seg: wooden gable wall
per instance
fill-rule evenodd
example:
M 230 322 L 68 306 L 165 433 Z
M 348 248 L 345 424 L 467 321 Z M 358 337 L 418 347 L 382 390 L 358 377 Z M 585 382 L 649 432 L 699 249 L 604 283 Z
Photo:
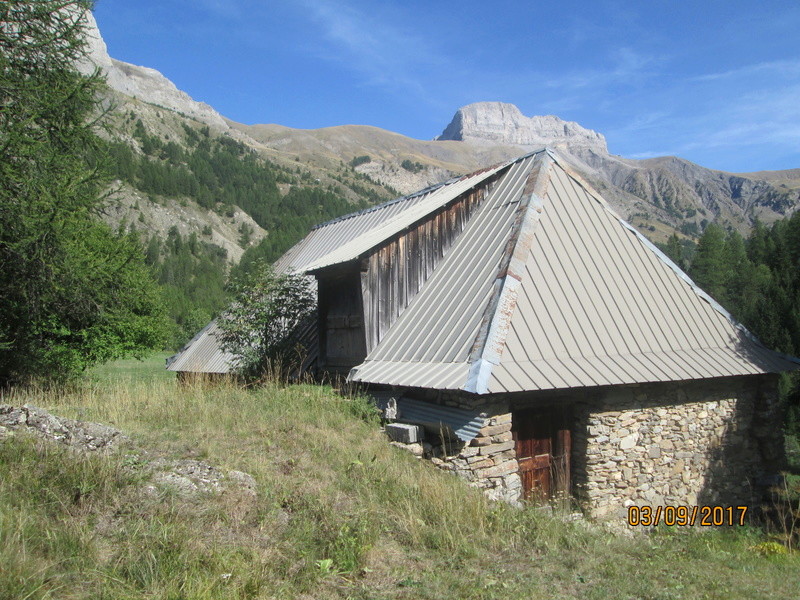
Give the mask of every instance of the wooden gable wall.
M 387 332 L 396 319 L 412 300 L 489 192 L 494 179 L 459 197 L 443 208 L 385 242 L 360 261 L 330 267 L 317 272 L 319 301 L 319 331 L 320 367 L 323 371 L 344 374 L 351 368 L 361 363 Z
M 366 339 L 366 349 L 369 353 L 383 337 L 399 315 L 408 305 L 435 268 L 441 258 L 464 228 L 469 219 L 486 196 L 487 185 L 485 185 L 459 198 L 454 202 L 384 244 L 363 261 L 361 275 L 361 289 Z

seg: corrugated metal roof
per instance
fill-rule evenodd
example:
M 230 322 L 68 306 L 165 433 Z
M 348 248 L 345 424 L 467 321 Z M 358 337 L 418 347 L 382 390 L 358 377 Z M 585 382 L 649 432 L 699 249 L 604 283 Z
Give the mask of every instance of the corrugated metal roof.
M 540 155 L 518 160 L 497 183 L 494 190 L 413 301 L 363 363 L 351 372 L 351 380 L 402 386 L 465 390 L 477 393 L 509 392 L 657 381 L 668 381 L 781 371 L 798 368 L 797 360 L 768 351 L 628 224 L 621 220 L 593 190 L 557 162 Z
M 380 226 L 386 221 L 391 219 L 422 202 L 441 187 L 453 181 L 443 184 L 366 209 L 319 225 L 312 229 L 309 234 L 284 254 L 274 265 L 275 270 L 279 272 L 295 271 L 300 272 L 306 271 L 308 265 L 318 260 L 354 239 Z
M 363 232 L 359 235 L 348 239 L 337 237 L 338 245 L 328 253 L 302 267 L 302 271 L 311 272 L 331 266 L 355 260 L 438 209 L 444 206 L 475 187 L 498 172 L 508 164 L 506 163 L 474 174 L 450 181 L 417 198 L 415 202 L 408 202 L 403 211 L 395 210 L 391 216 L 383 215 L 382 221 L 369 228 L 360 227 Z
M 492 296 L 500 262 L 515 221 L 519 198 L 526 184 L 528 173 L 539 153 L 516 162 L 497 183 L 415 298 L 398 318 L 384 338 L 367 358 L 367 361 L 429 363 L 433 364 L 466 363 L 482 322 L 484 311 Z
M 502 177 L 415 298 L 397 320 L 384 338 L 350 376 L 355 381 L 447 389 L 460 389 L 465 383 L 469 370 L 470 355 L 483 322 L 486 309 L 496 292 L 497 277 L 508 240 L 512 234 L 519 207 L 519 201 L 526 186 L 529 173 L 537 160 L 542 160 L 544 152 L 517 161 Z
M 430 432 L 436 435 L 442 432 L 468 442 L 477 437 L 481 429 L 486 423 L 486 414 L 476 410 L 468 410 L 421 401 L 405 397 L 400 392 L 370 392 L 373 402 L 384 412 L 393 400 L 396 404 L 397 412 L 395 421 L 423 425 Z
M 308 264 L 315 262 L 350 242 L 381 226 L 419 204 L 424 203 L 441 189 L 456 186 L 463 187 L 460 183 L 462 178 L 458 177 L 409 195 L 386 202 L 380 205 L 332 220 L 314 227 L 307 236 L 290 249 L 273 265 L 276 272 L 305 272 Z M 231 369 L 230 362 L 234 356 L 221 350 L 213 333 L 217 331 L 215 321 L 202 330 L 175 355 L 167 360 L 168 370 L 213 373 L 228 373 Z M 312 278 L 315 287 L 317 281 Z
M 217 336 L 219 329 L 215 319 L 197 334 L 175 355 L 167 359 L 167 371 L 181 371 L 203 373 L 217 373 L 222 374 L 230 372 L 231 366 L 235 360 L 234 355 L 224 351 L 220 348 Z

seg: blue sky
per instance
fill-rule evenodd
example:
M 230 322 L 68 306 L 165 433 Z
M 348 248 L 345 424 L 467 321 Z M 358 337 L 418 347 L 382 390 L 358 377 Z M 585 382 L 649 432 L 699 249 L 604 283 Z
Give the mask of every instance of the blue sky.
M 373 125 L 419 139 L 432 139 L 445 127 L 458 107 L 475 101 L 496 100 L 516 104 L 526 115 L 553 114 L 604 134 L 611 152 L 634 159 L 673 154 L 712 168 L 737 172 L 800 167 L 800 2 L 719 0 L 578 1 L 540 2 L 482 1 L 238 0 L 97 0 L 95 15 L 111 57 L 157 69 L 197 100 L 207 102 L 228 118 L 244 123 L 277 123 L 299 129 L 347 124 Z

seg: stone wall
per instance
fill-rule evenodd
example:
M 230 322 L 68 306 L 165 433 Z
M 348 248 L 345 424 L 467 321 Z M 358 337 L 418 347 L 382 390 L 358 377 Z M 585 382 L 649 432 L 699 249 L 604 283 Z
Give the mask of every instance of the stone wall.
M 522 483 L 518 473 L 518 465 L 511 432 L 512 422 L 508 398 L 500 396 L 489 397 L 450 391 L 433 391 L 419 390 L 412 397 L 430 402 L 461 409 L 479 411 L 485 417 L 485 422 L 477 437 L 467 443 L 460 440 L 441 440 L 429 435 L 426 443 L 407 448 L 420 457 L 429 458 L 438 468 L 455 473 L 468 481 L 474 487 L 481 489 L 492 499 L 505 501 L 518 505 L 522 497 Z
M 470 484 L 483 490 L 492 499 L 505 501 L 515 504 L 520 501 L 522 484 L 518 472 L 518 467 L 511 430 L 512 424 L 512 414 L 506 413 L 489 417 L 477 437 L 467 443 L 447 443 L 431 446 L 432 462 L 442 469 L 451 471 L 466 479 Z
M 775 379 L 768 376 L 725 378 L 712 380 L 606 388 L 602 393 L 588 394 L 574 404 L 575 426 L 573 432 L 573 494 L 592 516 L 624 516 L 629 505 L 752 505 L 757 496 L 758 480 L 780 468 L 782 455 Z
M 459 408 L 482 410 L 487 421 L 477 437 L 470 442 L 430 440 L 413 448 L 417 455 L 430 458 L 438 467 L 458 474 L 492 498 L 518 504 L 523 495 L 511 430 L 514 411 L 543 406 L 568 405 L 572 414 L 572 494 L 587 514 L 596 517 L 625 517 L 629 505 L 753 505 L 760 479 L 777 472 L 784 464 L 776 376 L 747 376 L 694 381 L 632 385 L 490 398 L 442 392 L 422 399 Z

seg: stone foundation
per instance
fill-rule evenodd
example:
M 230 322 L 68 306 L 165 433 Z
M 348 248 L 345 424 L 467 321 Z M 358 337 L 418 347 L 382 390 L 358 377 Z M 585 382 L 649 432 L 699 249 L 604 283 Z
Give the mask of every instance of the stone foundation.
M 437 440 L 411 446 L 416 455 L 430 458 L 439 468 L 456 473 L 494 499 L 518 504 L 523 495 L 511 430 L 513 411 L 557 405 L 570 407 L 572 418 L 572 495 L 588 515 L 595 517 L 624 517 L 630 505 L 754 505 L 759 493 L 759 485 L 783 467 L 783 451 L 777 395 L 777 376 L 766 375 L 624 386 L 489 398 L 453 393 L 438 394 L 425 400 L 460 408 L 483 410 L 486 421 L 478 436 L 468 443 Z
M 479 435 L 468 443 L 449 444 L 439 445 L 432 448 L 432 461 L 438 467 L 455 473 L 466 479 L 470 484 L 483 490 L 490 498 L 515 503 L 520 501 L 522 484 L 518 473 L 518 466 L 511 432 L 512 416 L 509 412 L 488 418 Z

